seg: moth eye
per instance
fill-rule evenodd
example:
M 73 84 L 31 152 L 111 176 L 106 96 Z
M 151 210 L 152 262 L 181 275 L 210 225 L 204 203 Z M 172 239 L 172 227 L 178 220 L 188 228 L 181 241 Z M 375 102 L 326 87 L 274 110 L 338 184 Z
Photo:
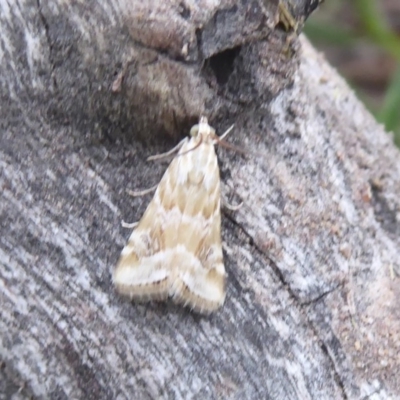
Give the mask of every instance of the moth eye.
M 199 125 L 195 125 L 191 128 L 190 132 L 190 136 L 193 137 L 197 136 L 199 131 Z

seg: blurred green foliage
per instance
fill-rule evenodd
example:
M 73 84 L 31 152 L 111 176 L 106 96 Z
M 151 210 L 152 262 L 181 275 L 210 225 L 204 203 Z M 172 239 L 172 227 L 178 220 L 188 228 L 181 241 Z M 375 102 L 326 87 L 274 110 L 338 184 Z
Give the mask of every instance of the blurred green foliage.
M 343 7 L 343 2 L 337 0 L 332 2 L 327 1 L 320 6 L 320 8 L 328 8 L 322 11 L 325 17 L 320 19 L 311 17 L 307 22 L 304 31 L 311 41 L 317 45 L 353 46 L 357 46 L 360 42 L 367 42 L 378 47 L 388 53 L 397 62 L 397 68 L 390 80 L 390 82 L 386 89 L 382 103 L 378 109 L 369 106 L 370 111 L 376 116 L 377 120 L 383 123 L 387 131 L 393 131 L 396 144 L 400 147 L 400 38 L 392 29 L 388 23 L 380 8 L 377 0 L 355 0 L 352 2 L 347 2 L 347 7 L 352 7 L 354 14 L 358 19 L 356 27 L 347 27 L 334 19 L 329 20 L 329 15 L 334 15 L 339 7 Z

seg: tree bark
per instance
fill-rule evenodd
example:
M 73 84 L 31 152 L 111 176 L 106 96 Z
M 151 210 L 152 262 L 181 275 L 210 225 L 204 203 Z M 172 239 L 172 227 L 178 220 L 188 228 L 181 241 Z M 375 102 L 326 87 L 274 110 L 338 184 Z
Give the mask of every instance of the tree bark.
M 296 30 L 298 26 L 283 18 L 278 1 L 104 1 L 69 2 L 36 0 L 1 3 L 1 14 L 0 259 L 0 398 L 75 399 L 199 399 L 353 399 L 362 398 L 385 399 L 400 397 L 400 315 L 399 300 L 400 157 L 391 137 L 373 119 L 345 83 L 305 39 L 283 29 Z M 110 275 L 130 231 L 121 227 L 121 220 L 138 221 L 151 197 L 130 198 L 125 191 L 156 185 L 167 165 L 146 162 L 147 156 L 169 149 L 201 115 L 206 115 L 220 134 L 234 122 L 235 128 L 227 140 L 247 150 L 246 156 L 218 147 L 224 198 L 244 204 L 238 212 L 223 212 L 223 249 L 228 276 L 226 305 L 209 317 L 202 317 L 172 303 L 132 304 L 114 293 Z

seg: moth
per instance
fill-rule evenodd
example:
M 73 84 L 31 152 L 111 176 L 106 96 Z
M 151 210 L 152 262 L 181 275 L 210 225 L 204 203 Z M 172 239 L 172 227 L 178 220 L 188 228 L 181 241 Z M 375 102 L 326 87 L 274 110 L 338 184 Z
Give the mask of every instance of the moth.
M 220 183 L 219 167 L 214 147 L 232 128 L 219 138 L 205 117 L 201 117 L 198 125 L 193 126 L 190 132 L 191 139 L 186 138 L 178 145 L 179 151 L 164 174 L 149 205 L 123 250 L 113 274 L 113 281 L 117 291 L 137 301 L 166 300 L 169 296 L 174 302 L 190 307 L 193 311 L 205 314 L 211 313 L 221 307 L 225 298 L 225 272 L 221 242 Z

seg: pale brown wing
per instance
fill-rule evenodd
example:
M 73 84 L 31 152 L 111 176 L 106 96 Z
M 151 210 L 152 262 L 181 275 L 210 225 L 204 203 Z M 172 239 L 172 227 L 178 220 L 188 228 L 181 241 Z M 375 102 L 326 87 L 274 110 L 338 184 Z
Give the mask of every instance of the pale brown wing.
M 173 273 L 169 264 L 165 262 L 166 258 L 164 233 L 166 229 L 171 229 L 174 225 L 177 229 L 181 217 L 176 213 L 171 212 L 171 206 L 174 202 L 171 191 L 171 174 L 175 174 L 177 162 L 175 158 L 165 173 L 158 186 L 154 195 L 138 225 L 133 231 L 126 245 L 123 249 L 119 260 L 113 274 L 113 281 L 119 293 L 128 296 L 132 299 L 141 301 L 160 300 L 168 297 Z
M 179 180 L 175 186 L 181 219 L 176 231 L 170 233 L 174 237 L 173 244 L 175 250 L 170 261 L 172 266 L 176 266 L 176 277 L 173 282 L 170 294 L 176 302 L 182 303 L 201 313 L 208 313 L 217 309 L 223 304 L 225 297 L 225 272 L 223 261 L 220 230 L 221 225 L 220 204 L 220 181 L 218 164 L 213 145 L 208 143 L 200 145 L 190 157 L 182 156 L 182 160 L 179 165 Z

